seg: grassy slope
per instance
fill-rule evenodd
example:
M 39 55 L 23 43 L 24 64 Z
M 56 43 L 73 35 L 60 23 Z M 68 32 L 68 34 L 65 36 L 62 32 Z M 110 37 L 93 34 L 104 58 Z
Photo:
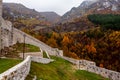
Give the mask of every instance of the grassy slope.
M 9 49 L 8 48 L 7 53 L 9 53 L 4 56 L 9 57 L 12 58 L 10 57 L 18 58 L 19 57 L 19 53 L 22 53 L 23 51 L 23 43 L 18 43 L 16 44 L 11 47 L 13 49 Z M 40 48 L 36 46 L 28 44 L 25 44 L 25 53 L 28 52 L 39 52 L 40 50 Z
M 1 73 L 5 71 L 14 66 L 20 62 L 21 62 L 21 60 L 9 59 L 0 59 L 0 73 Z
M 20 62 L 21 62 L 21 60 L 9 59 L 0 59 L 0 73 L 4 72 L 5 71 L 14 66 Z M 7 51 L 9 51 L 6 53 L 9 53 L 4 56 L 9 57 L 11 58 L 14 57 L 14 58 L 18 58 L 19 54 L 18 56 L 18 53 L 23 52 L 23 44 L 19 43 L 16 44 L 11 47 L 12 49 L 13 50 L 8 49 Z M 25 44 L 26 50 L 25 48 L 25 52 L 39 52 L 40 51 L 39 47 L 33 46 L 35 45 Z
M 36 46 L 28 44 L 25 44 L 25 52 L 39 52 L 40 50 L 40 48 Z M 19 44 L 13 45 L 17 47 L 15 48 L 21 52 L 23 51 L 23 44 L 21 43 L 17 43 Z
M 92 73 L 85 71 L 76 70 L 74 69 L 72 64 L 67 61 L 60 58 L 52 57 L 55 61 L 52 63 L 48 64 L 44 64 L 36 63 L 32 62 L 32 65 L 31 70 L 29 76 L 25 79 L 28 80 L 32 80 L 32 79 L 35 75 L 37 76 L 37 80 L 108 80 L 104 78 L 103 78 L 100 76 L 93 73 Z

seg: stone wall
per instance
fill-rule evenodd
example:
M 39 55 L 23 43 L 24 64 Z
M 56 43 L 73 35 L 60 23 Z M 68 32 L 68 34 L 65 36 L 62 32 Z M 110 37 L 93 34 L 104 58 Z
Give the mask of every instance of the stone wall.
M 78 60 L 71 58 L 63 56 L 60 58 L 62 58 L 72 63 L 73 64 L 78 65 L 79 64 L 79 60 Z
M 83 70 L 84 70 L 98 74 L 106 78 L 109 78 L 111 80 L 120 80 L 120 73 L 118 72 L 106 69 L 105 68 L 97 67 L 95 62 L 84 60 L 78 60 L 66 57 L 60 57 L 76 65 L 78 69 Z
M 93 66 L 89 65 L 89 67 L 88 65 L 86 70 L 90 72 L 97 73 L 95 74 L 100 74 L 102 76 L 110 79 L 111 80 L 120 80 L 120 73 L 118 72 L 117 72 L 103 68 L 97 67 L 98 66 Z
M 47 64 L 54 61 L 55 60 L 44 58 L 37 57 L 33 56 L 35 57 L 31 56 L 28 56 L 24 61 L 17 65 L 8 70 L 1 74 L 0 75 L 0 80 L 25 80 L 25 79 L 29 73 L 31 65 L 31 61 L 40 63 L 45 64 Z
M 43 64 L 47 64 L 54 61 L 54 60 L 46 58 L 34 57 L 36 56 L 32 57 L 31 56 L 31 60 L 34 62 L 42 63 Z
M 23 43 L 24 43 L 24 39 L 25 39 L 25 43 L 34 45 L 39 47 L 44 51 L 45 51 L 51 55 L 58 55 L 63 56 L 63 51 L 56 48 L 53 48 L 49 46 L 35 38 L 17 29 L 12 27 L 12 23 L 9 21 L 5 21 L 3 18 L 2 20 L 2 45 L 1 43 L 2 47 L 2 48 L 11 46 L 12 45 L 18 43 L 16 42 Z
M 31 62 L 31 58 L 29 55 L 24 61 L 10 69 L 1 74 L 0 75 L 0 80 L 24 80 L 29 73 L 30 69 Z
M 16 42 L 24 43 L 24 39 L 25 39 L 25 43 L 34 45 L 39 47 L 44 51 L 45 51 L 51 55 L 58 55 L 63 56 L 63 51 L 56 48 L 53 48 L 49 46 L 35 38 L 19 30 L 15 28 L 13 28 L 13 44 L 18 43 Z

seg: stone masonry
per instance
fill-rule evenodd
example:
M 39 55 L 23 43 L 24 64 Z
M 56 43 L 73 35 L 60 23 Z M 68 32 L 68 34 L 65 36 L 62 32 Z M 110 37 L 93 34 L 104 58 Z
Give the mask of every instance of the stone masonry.
M 17 65 L 8 70 L 1 74 L 0 75 L 0 80 L 25 80 L 26 76 L 29 74 L 31 62 L 31 58 L 29 55 L 24 61 Z
M 78 69 L 82 70 L 86 70 L 86 71 L 95 73 L 100 75 L 106 78 L 109 78 L 111 80 L 120 80 L 120 73 L 115 71 L 109 70 L 104 68 L 98 67 L 96 66 L 95 62 L 84 60 L 78 60 L 66 57 L 62 56 L 61 58 L 62 58 L 76 65 Z
M 25 79 L 29 73 L 31 65 L 31 61 L 40 63 L 47 64 L 54 61 L 55 60 L 43 58 L 38 57 L 28 56 L 24 61 L 13 67 L 6 71 L 1 74 L 0 75 L 0 80 L 25 80 Z
M 2 18 L 2 0 L 0 0 L 0 51 L 1 49 L 1 30 L 2 20 L 1 22 Z
M 0 16 L 2 16 L 2 0 L 0 0 Z

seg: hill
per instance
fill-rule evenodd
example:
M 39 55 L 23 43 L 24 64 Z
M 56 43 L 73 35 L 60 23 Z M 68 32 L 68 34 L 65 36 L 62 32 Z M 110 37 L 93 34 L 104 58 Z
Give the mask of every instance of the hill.
M 52 23 L 57 23 L 60 19 L 61 16 L 54 12 L 40 12 L 41 15 L 47 19 L 47 21 L 51 22 Z
M 88 20 L 87 16 L 82 16 L 84 17 L 74 19 L 74 20 L 69 22 L 61 23 L 58 24 L 53 27 L 52 28 L 53 31 L 58 32 L 73 32 L 78 31 L 87 30 L 95 27 L 95 25 Z
M 34 77 L 35 75 L 37 78 L 37 80 L 42 80 L 40 79 L 45 80 L 79 80 L 77 79 L 82 80 L 109 80 L 107 79 L 102 77 L 93 73 L 92 73 L 85 71 L 75 70 L 75 66 L 74 66 L 70 63 L 67 61 L 57 57 L 52 57 L 55 61 L 51 63 L 44 65 L 46 64 L 43 64 L 32 62 L 31 70 L 30 73 L 26 79 L 27 80 L 32 80 Z
M 23 17 L 28 18 L 33 18 L 31 17 L 41 19 L 44 18 L 39 14 L 40 13 L 34 10 L 35 9 L 30 9 L 21 4 L 13 3 L 3 3 L 3 17 L 5 18 L 11 16 L 11 17 L 16 18 L 21 17 L 25 18 Z M 5 16 L 6 14 L 7 16 Z M 9 15 L 9 16 L 8 16 L 8 15 Z

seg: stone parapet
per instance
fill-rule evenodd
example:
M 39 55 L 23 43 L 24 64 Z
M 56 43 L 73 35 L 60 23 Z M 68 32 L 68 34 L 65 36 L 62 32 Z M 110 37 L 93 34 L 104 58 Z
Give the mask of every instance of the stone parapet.
M 0 80 L 25 80 L 25 79 L 29 73 L 31 65 L 31 61 L 40 63 L 45 64 L 47 64 L 54 61 L 55 60 L 44 58 L 37 57 L 33 56 L 35 57 L 31 56 L 28 56 L 24 61 L 17 65 L 4 72 L 1 74 L 0 75 Z
M 110 70 L 96 66 L 96 63 L 91 61 L 85 60 L 78 60 L 71 58 L 66 57 L 62 56 L 64 57 L 60 57 L 76 65 L 78 69 L 82 70 L 86 70 L 86 71 L 95 73 L 100 75 L 106 78 L 109 78 L 111 80 L 120 80 L 120 73 L 115 71 Z
M 30 69 L 31 62 L 31 58 L 29 55 L 24 61 L 17 65 L 8 70 L 1 74 L 0 75 L 0 80 L 25 80 L 25 79 L 29 73 Z

